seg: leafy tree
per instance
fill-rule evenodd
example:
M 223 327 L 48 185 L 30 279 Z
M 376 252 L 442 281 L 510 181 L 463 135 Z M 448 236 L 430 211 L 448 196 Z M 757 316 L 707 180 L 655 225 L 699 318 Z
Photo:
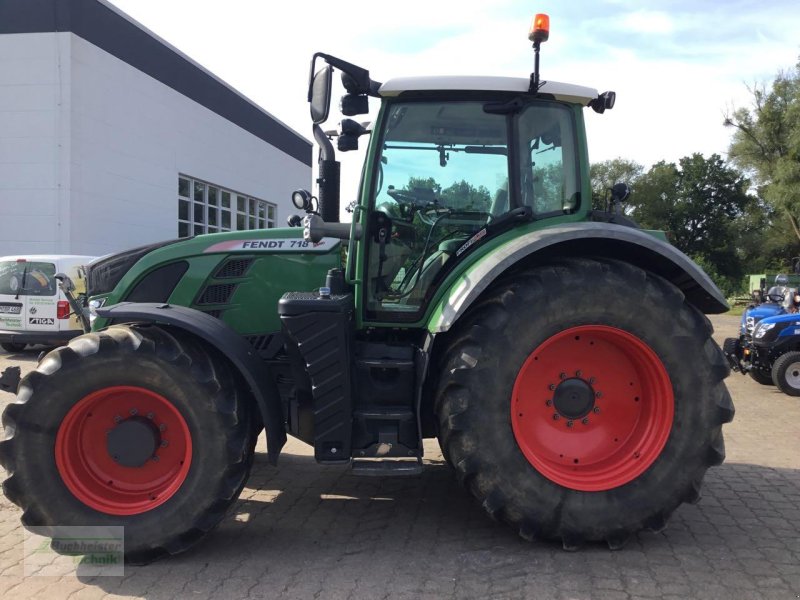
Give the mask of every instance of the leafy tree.
M 418 177 L 410 177 L 408 183 L 404 186 L 403 190 L 417 193 L 430 194 L 432 199 L 437 198 L 442 205 L 456 209 L 481 211 L 488 212 L 491 204 L 491 195 L 489 189 L 482 185 L 476 187 L 465 180 L 454 183 L 443 190 L 441 186 L 433 177 L 424 178 Z
M 619 157 L 614 159 L 593 163 L 590 167 L 590 175 L 592 191 L 592 204 L 594 209 L 604 210 L 608 195 L 608 191 L 615 183 L 622 182 L 627 183 L 631 190 L 632 196 L 637 182 L 644 172 L 644 167 L 635 161 Z M 628 206 L 623 206 L 624 211 Z M 623 204 L 628 205 L 628 201 Z
M 770 87 L 762 85 L 751 88 L 753 102 L 751 108 L 738 108 L 725 117 L 724 125 L 734 129 L 729 155 L 734 164 L 750 173 L 758 186 L 759 195 L 783 217 L 787 220 L 797 240 L 800 240 L 800 61 L 792 71 L 780 72 Z
M 740 220 L 749 214 L 757 200 L 747 193 L 749 182 L 740 172 L 726 165 L 720 156 L 715 154 L 708 158 L 696 153 L 680 159 L 679 164 L 659 162 L 638 179 L 635 192 L 631 195 L 632 215 L 643 227 L 667 230 L 674 245 L 702 264 L 713 267 L 723 288 L 737 285 L 743 273 L 742 256 L 738 246 Z

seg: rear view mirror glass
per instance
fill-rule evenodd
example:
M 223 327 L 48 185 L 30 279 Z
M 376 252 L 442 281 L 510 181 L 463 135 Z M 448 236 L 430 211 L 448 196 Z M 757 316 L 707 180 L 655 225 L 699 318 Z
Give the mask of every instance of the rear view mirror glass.
M 315 73 L 312 85 L 312 91 L 310 103 L 310 111 L 313 124 L 320 124 L 327 120 L 329 112 L 330 104 L 332 80 L 332 67 L 327 65 Z

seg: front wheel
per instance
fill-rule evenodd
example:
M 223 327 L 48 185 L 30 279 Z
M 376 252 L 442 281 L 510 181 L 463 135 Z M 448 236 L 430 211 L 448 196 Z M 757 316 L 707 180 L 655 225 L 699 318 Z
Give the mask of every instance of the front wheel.
M 747 372 L 751 378 L 756 382 L 762 385 L 766 385 L 770 386 L 775 385 L 773 378 L 771 373 L 767 371 L 763 371 L 757 368 L 754 368 Z
M 459 476 L 492 517 L 508 522 L 525 538 L 560 539 L 566 549 L 577 548 L 583 541 L 604 540 L 613 548 L 621 547 L 631 534 L 642 529 L 661 530 L 679 503 L 696 500 L 707 467 L 722 463 L 724 452 L 721 425 L 733 419 L 733 405 L 722 380 L 730 373 L 723 355 L 711 338 L 711 324 L 670 283 L 628 264 L 609 260 L 570 259 L 520 272 L 499 283 L 453 332 L 439 386 L 436 409 L 443 452 Z M 638 289 L 643 302 L 634 306 L 618 292 L 623 289 Z
M 23 509 L 22 522 L 26 527 L 95 526 L 124 526 L 125 561 L 140 563 L 188 549 L 222 519 L 228 506 L 236 499 L 246 480 L 252 460 L 253 434 L 245 401 L 226 362 L 194 338 L 157 327 L 116 326 L 102 332 L 83 335 L 48 354 L 20 383 L 16 403 L 10 404 L 3 415 L 7 438 L 0 443 L 0 462 L 11 475 L 2 486 L 7 497 Z
M 772 380 L 781 392 L 791 396 L 800 396 L 800 352 L 796 351 L 791 351 L 782 355 L 774 362 L 772 370 Z

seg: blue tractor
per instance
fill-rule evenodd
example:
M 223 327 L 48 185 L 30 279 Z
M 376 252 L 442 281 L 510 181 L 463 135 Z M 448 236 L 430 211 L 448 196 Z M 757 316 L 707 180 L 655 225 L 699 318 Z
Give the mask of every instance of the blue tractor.
M 741 318 L 739 338 L 728 338 L 724 341 L 723 350 L 733 370 L 749 375 L 753 380 L 763 385 L 776 385 L 786 393 L 790 393 L 783 389 L 775 378 L 774 365 L 782 354 L 788 351 L 800 350 L 800 336 L 796 338 L 797 348 L 787 346 L 783 337 L 793 335 L 794 328 L 787 328 L 789 323 L 797 323 L 800 335 L 800 315 L 795 313 L 798 297 L 795 291 L 787 287 L 788 279 L 787 275 L 778 275 L 775 280 L 775 285 L 764 294 L 765 301 L 760 304 L 754 304 L 747 308 Z M 797 393 L 790 395 L 800 395 L 800 381 L 797 382 Z M 775 342 L 779 331 L 781 336 L 780 344 Z M 774 329 L 773 334 L 766 334 Z

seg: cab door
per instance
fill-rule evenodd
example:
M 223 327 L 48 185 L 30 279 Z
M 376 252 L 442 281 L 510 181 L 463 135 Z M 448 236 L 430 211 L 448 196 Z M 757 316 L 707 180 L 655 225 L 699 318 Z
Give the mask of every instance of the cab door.
M 438 285 L 451 266 L 487 234 L 486 227 L 493 219 L 509 210 L 509 163 L 508 122 L 505 115 L 488 113 L 484 109 L 485 101 L 442 102 L 422 100 L 395 101 L 386 107 L 375 185 L 371 198 L 370 218 L 367 227 L 367 256 L 364 281 L 364 304 L 366 321 L 415 321 L 421 317 Z

